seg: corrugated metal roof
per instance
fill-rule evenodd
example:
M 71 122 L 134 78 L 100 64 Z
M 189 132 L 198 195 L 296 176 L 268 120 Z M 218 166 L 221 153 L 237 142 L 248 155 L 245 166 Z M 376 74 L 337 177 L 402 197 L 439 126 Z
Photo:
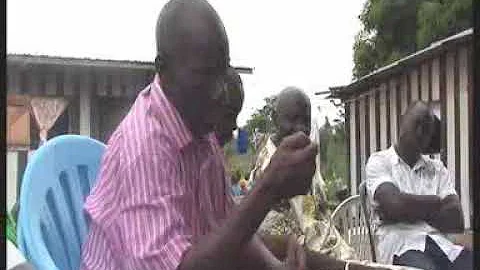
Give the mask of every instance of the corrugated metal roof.
M 414 62 L 419 60 L 441 50 L 448 45 L 455 44 L 466 40 L 473 37 L 473 27 L 464 31 L 454 35 L 438 41 L 432 43 L 427 47 L 392 63 L 376 70 L 367 75 L 360 78 L 354 81 L 348 85 L 331 87 L 329 88 L 332 93 L 332 97 L 339 97 L 348 93 L 352 93 L 366 84 L 382 76 L 387 76 L 395 72 L 400 68 L 409 65 Z
M 7 63 L 17 63 L 25 65 L 31 64 L 35 64 L 71 66 L 89 66 L 96 67 L 119 68 L 138 69 L 149 70 L 153 70 L 154 68 L 153 62 L 132 61 L 126 60 L 109 60 L 101 59 L 81 58 L 65 57 L 42 55 L 18 54 L 7 54 Z

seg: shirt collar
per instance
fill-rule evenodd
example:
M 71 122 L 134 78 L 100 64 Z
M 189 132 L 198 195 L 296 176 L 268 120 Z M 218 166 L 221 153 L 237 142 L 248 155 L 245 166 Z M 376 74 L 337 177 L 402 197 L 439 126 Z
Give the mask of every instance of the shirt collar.
M 174 142 L 179 149 L 182 149 L 192 142 L 193 138 L 192 133 L 186 125 L 180 114 L 173 104 L 170 102 L 161 88 L 160 83 L 160 79 L 157 73 L 152 83 L 150 91 L 152 96 L 152 104 L 151 108 L 156 115 L 161 119 L 163 119 L 162 123 L 166 129 L 170 134 L 174 141 Z
M 402 163 L 408 166 L 401 158 L 396 151 L 393 145 L 389 148 L 390 156 L 390 162 L 394 165 L 401 163 Z M 425 167 L 425 168 L 429 168 L 429 164 L 426 159 L 422 154 L 419 159 L 413 167 L 412 170 L 416 171 Z

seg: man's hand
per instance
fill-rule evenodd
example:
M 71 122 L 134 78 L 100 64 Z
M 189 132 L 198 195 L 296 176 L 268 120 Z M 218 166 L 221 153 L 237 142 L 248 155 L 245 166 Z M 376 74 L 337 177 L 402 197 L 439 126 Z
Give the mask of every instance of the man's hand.
M 311 185 L 312 178 L 315 171 L 315 157 L 317 153 L 317 145 L 311 142 L 309 138 L 301 131 L 283 139 L 272 158 L 270 164 L 266 169 L 262 178 L 259 184 L 261 188 L 276 200 L 283 199 L 287 199 L 297 195 L 306 194 Z
M 440 210 L 433 215 L 427 222 L 431 225 L 439 230 L 444 233 L 450 233 L 463 232 L 464 228 L 464 219 L 460 201 L 457 195 L 450 195 L 441 200 L 441 205 Z

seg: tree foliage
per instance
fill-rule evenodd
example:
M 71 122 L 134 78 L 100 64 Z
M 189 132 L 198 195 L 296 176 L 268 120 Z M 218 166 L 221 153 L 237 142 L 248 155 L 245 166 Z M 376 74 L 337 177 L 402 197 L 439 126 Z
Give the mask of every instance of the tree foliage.
M 272 115 L 273 117 L 274 106 L 276 98 L 275 96 L 271 96 L 264 99 L 265 105 L 252 114 L 251 118 L 247 121 L 246 128 L 250 137 L 254 134 L 255 129 L 259 129 L 257 131 L 265 134 L 269 134 L 273 133 L 273 128 L 274 128 Z
M 354 63 L 353 75 L 356 80 L 376 69 L 388 64 L 416 51 L 424 48 L 434 41 L 455 34 L 472 26 L 472 0 L 367 0 L 359 17 L 363 27 L 357 35 L 353 46 L 354 54 Z
M 329 202 L 329 207 L 333 209 L 339 203 L 335 193 L 348 184 L 348 158 L 346 154 L 347 140 L 345 132 L 345 121 L 339 121 L 332 125 L 326 117 L 326 122 L 320 129 L 320 150 L 319 152 L 321 164 L 320 170 L 326 185 L 325 193 Z

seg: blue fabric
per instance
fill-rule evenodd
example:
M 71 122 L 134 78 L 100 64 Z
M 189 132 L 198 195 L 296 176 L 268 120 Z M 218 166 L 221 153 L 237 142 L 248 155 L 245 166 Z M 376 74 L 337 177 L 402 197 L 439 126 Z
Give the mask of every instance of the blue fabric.
M 23 176 L 20 198 L 17 237 L 19 247 L 27 259 L 34 265 L 37 270 L 79 270 L 81 255 L 81 247 L 88 232 L 88 224 L 83 209 L 84 201 L 95 181 L 105 147 L 102 143 L 84 136 L 72 135 L 62 135 L 46 142 L 33 154 Z
M 232 195 L 235 196 L 240 196 L 242 195 L 242 191 L 239 185 L 237 184 L 236 184 L 232 186 Z
M 238 131 L 237 148 L 237 152 L 240 154 L 245 154 L 247 153 L 248 145 L 248 133 L 246 130 L 240 129 Z

